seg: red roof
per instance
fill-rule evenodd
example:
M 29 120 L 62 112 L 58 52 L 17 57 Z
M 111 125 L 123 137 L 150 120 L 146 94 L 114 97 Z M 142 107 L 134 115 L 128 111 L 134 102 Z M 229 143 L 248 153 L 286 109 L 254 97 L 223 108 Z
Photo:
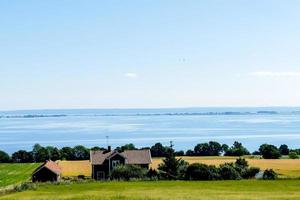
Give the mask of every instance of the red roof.
M 40 170 L 45 167 L 46 168 L 58 175 L 62 174 L 61 173 L 61 169 L 57 163 L 50 160 L 48 161 L 47 161 L 35 170 L 33 173 L 34 174 Z

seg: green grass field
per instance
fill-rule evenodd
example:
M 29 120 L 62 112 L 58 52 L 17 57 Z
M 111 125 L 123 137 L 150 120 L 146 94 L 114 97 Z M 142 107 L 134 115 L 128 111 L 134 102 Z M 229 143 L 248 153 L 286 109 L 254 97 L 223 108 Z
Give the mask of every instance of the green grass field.
M 181 181 L 125 182 L 106 182 L 76 183 L 68 185 L 40 185 L 37 190 L 14 193 L 0 197 L 1 200 L 8 199 L 22 200 L 41 199 L 49 200 L 54 199 L 79 199 L 124 200 L 165 200 L 169 199 L 184 200 L 188 199 L 191 200 L 201 199 L 206 200 L 214 200 L 218 199 L 227 200 L 256 200 L 260 199 L 269 200 L 296 200 L 300 199 L 300 180 L 294 180 L 261 181 L 255 180 L 245 180 L 243 181 L 224 181 L 190 182 Z
M 8 186 L 9 185 L 16 184 L 20 183 L 29 179 L 31 174 L 40 164 L 34 163 L 36 164 L 29 164 L 25 163 L 27 164 L 0 164 L 0 187 Z

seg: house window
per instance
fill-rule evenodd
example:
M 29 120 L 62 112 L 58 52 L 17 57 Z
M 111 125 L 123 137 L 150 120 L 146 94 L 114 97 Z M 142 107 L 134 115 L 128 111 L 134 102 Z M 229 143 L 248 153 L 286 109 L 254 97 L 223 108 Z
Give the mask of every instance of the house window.
M 118 160 L 112 160 L 112 167 L 113 169 L 117 167 L 119 164 L 120 166 L 120 161 Z

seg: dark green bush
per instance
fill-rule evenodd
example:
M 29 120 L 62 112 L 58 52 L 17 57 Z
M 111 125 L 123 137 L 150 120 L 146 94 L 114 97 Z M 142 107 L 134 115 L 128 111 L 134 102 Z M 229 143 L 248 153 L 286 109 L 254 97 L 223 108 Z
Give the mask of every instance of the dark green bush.
M 242 158 L 238 158 L 235 163 L 236 166 L 242 168 L 247 168 L 249 166 L 247 161 L 245 160 L 247 159 Z
M 194 163 L 194 164 L 189 165 L 186 171 L 185 178 L 187 180 L 215 180 L 220 179 L 220 174 L 219 176 L 218 169 L 214 166 L 210 166 L 203 164 L 198 163 Z
M 26 183 L 22 183 L 19 185 L 15 186 L 14 191 L 19 192 L 25 191 L 28 190 L 35 190 L 37 189 L 37 185 L 33 183 L 25 182 Z
M 293 151 L 289 153 L 289 158 L 292 159 L 298 159 L 299 157 L 297 153 L 298 152 Z
M 258 174 L 260 170 L 260 168 L 254 167 L 249 167 L 251 168 L 244 169 L 241 173 L 242 178 L 246 179 L 250 179 L 255 177 L 257 173 Z
M 147 170 L 135 165 L 121 165 L 117 167 L 112 171 L 112 172 L 110 176 L 111 179 L 114 180 L 125 180 L 127 181 L 131 179 L 141 179 L 145 178 L 147 171 Z
M 263 179 L 266 180 L 273 180 L 277 179 L 278 176 L 276 172 L 274 171 L 272 170 L 274 169 L 266 169 L 263 174 Z
M 221 179 L 226 180 L 239 180 L 241 179 L 241 175 L 240 174 L 234 167 L 232 163 L 231 164 L 225 163 L 227 164 L 220 165 L 219 171 L 221 178 Z
M 153 179 L 158 179 L 159 178 L 159 174 L 156 170 L 151 168 L 152 169 L 149 169 L 146 175 L 148 178 Z

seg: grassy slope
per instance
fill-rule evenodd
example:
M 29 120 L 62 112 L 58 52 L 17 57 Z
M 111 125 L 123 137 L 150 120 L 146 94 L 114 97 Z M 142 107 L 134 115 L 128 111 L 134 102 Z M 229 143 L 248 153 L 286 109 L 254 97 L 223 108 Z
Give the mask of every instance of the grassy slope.
M 163 200 L 172 199 L 181 200 L 188 199 L 193 200 L 198 199 L 211 200 L 220 199 L 225 200 L 240 199 L 255 200 L 259 199 L 270 200 L 288 199 L 293 200 L 300 199 L 300 180 L 261 181 L 252 180 L 248 181 L 218 181 L 196 182 L 173 181 L 143 182 L 104 182 L 80 183 L 68 185 L 41 185 L 36 191 L 27 191 L 19 193 L 15 193 L 0 197 L 0 199 L 21 199 L 23 200 L 38 199 L 103 199 L 142 200 L 158 199 Z
M 29 179 L 31 174 L 40 164 L 34 163 L 35 164 L 28 163 L 30 164 L 25 163 L 27 164 L 0 164 L 0 187 L 7 186 L 7 185 L 16 184 L 25 181 Z

